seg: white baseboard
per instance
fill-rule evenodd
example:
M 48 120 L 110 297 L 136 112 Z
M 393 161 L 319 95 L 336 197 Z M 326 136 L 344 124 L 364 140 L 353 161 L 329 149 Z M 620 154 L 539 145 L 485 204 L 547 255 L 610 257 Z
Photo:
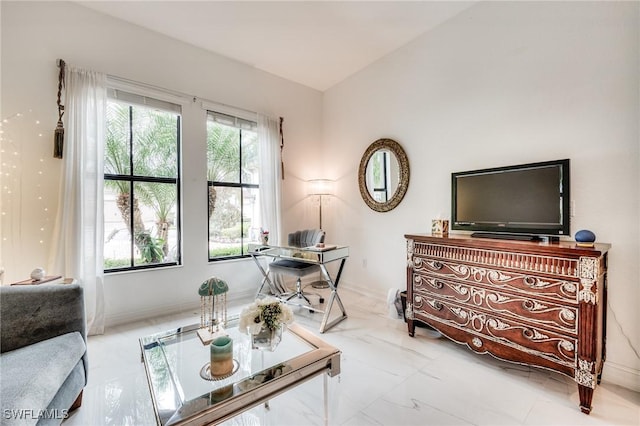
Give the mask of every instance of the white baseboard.
M 628 367 L 607 361 L 605 361 L 603 369 L 602 378 L 602 383 L 610 383 L 632 390 L 636 392 L 640 392 L 640 371 L 632 369 Z
M 113 315 L 106 315 L 105 320 L 105 327 L 109 327 L 143 320 L 160 316 L 175 314 L 192 310 L 197 311 L 201 308 L 199 298 L 195 297 L 192 300 L 164 305 L 150 307 L 146 309 L 139 309 L 134 312 L 126 312 Z M 255 290 L 248 290 L 227 296 L 227 301 L 228 305 L 232 305 L 236 303 L 243 303 L 254 298 L 255 294 Z

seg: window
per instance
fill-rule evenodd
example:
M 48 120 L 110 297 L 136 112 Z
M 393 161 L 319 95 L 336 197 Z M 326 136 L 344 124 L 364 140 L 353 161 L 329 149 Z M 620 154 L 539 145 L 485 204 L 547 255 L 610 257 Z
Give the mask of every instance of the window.
M 380 149 L 372 155 L 370 162 L 373 171 L 372 178 L 372 187 L 374 200 L 381 203 L 387 202 L 389 198 L 389 153 Z
M 179 154 L 181 126 L 180 106 L 166 102 L 111 89 L 107 106 L 104 177 L 104 270 L 109 272 L 180 264 L 180 161 Z
M 209 260 L 220 260 L 246 256 L 248 242 L 258 241 L 260 231 L 259 154 L 257 132 L 257 126 L 255 122 L 209 110 L 207 120 L 207 154 L 208 208 Z

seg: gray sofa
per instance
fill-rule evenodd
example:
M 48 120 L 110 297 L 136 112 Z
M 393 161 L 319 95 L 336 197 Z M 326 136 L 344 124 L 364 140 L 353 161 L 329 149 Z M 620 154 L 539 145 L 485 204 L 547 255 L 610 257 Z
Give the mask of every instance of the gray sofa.
M 0 287 L 0 398 L 1 404 L 0 425 L 45 425 L 60 424 L 70 411 L 81 406 L 82 392 L 87 380 L 86 326 L 84 308 L 83 290 L 79 285 L 41 284 L 43 285 Z

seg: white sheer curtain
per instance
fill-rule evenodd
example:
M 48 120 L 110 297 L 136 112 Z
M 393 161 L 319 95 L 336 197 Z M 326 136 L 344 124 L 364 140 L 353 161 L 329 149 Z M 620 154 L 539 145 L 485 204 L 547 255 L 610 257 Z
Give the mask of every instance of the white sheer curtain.
M 280 147 L 279 130 L 279 122 L 275 119 L 258 113 L 258 135 L 260 154 L 260 185 L 259 189 L 261 204 L 262 228 L 269 231 L 269 244 L 278 245 L 280 241 L 281 223 L 281 214 L 280 210 L 281 202 L 281 164 L 279 154 Z
M 64 276 L 76 278 L 84 288 L 88 334 L 100 334 L 104 333 L 103 260 L 103 169 L 106 107 L 106 74 L 67 66 L 66 70 L 65 115 L 66 119 L 63 161 L 58 210 L 56 218 L 49 269 Z

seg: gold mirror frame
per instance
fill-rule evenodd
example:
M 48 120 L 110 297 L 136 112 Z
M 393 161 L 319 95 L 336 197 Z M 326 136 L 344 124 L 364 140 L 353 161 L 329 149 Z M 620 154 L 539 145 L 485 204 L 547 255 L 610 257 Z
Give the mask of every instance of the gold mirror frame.
M 395 141 L 391 139 L 378 139 L 369 146 L 363 155 L 360 163 L 358 175 L 359 187 L 361 195 L 366 204 L 373 210 L 379 212 L 386 212 L 395 208 L 402 200 L 405 195 L 408 188 L 410 175 L 408 158 L 402 147 Z M 369 192 L 366 185 L 366 171 L 368 163 L 374 153 L 381 149 L 386 149 L 395 155 L 399 165 L 399 182 L 398 187 L 391 198 L 385 202 L 379 202 L 374 199 Z

